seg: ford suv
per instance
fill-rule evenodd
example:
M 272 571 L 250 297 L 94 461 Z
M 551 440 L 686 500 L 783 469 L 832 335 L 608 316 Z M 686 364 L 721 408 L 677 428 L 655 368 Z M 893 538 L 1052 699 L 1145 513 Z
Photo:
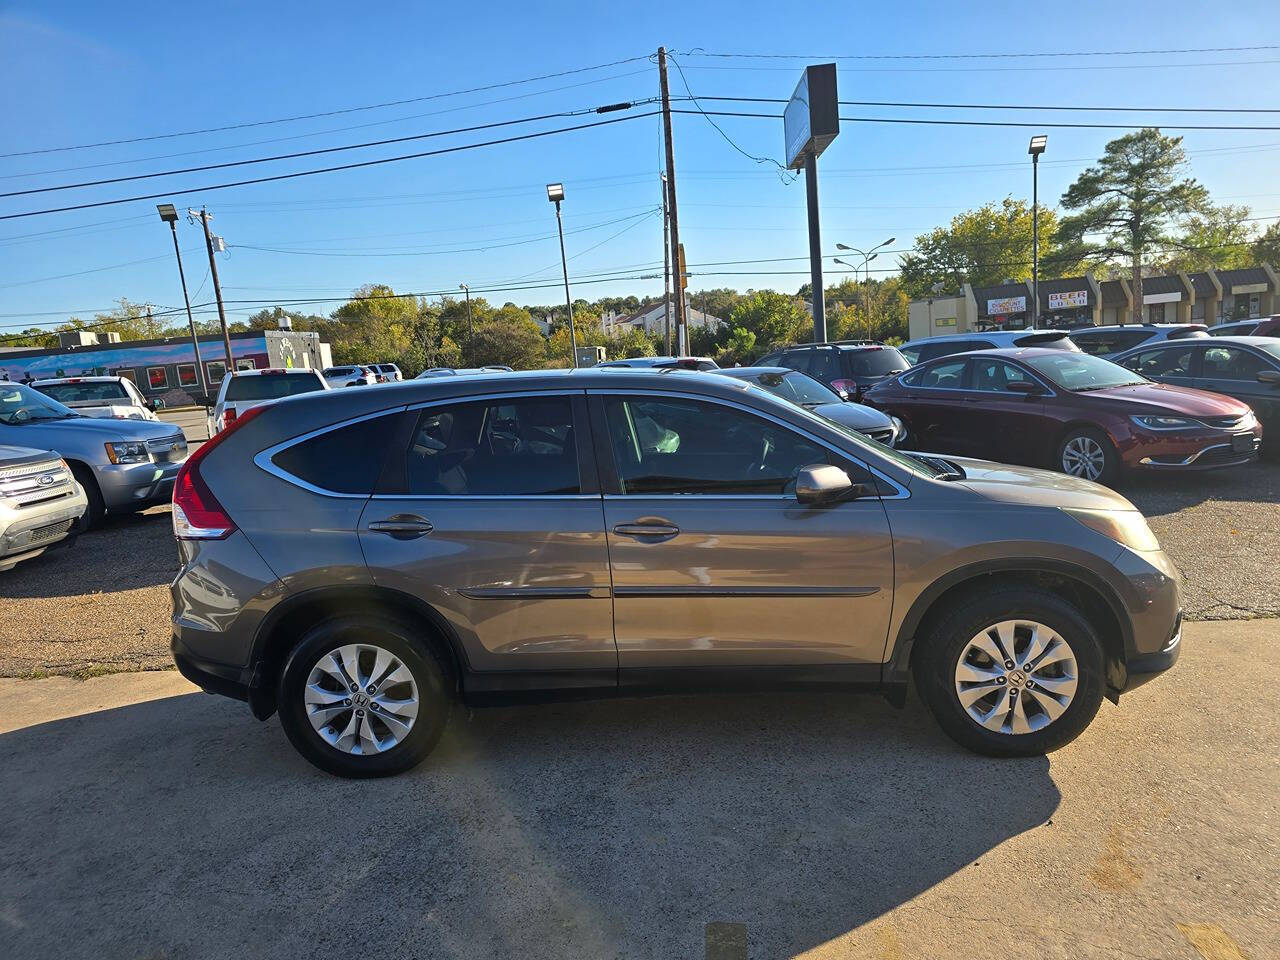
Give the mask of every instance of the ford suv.
M 404 771 L 426 757 L 442 735 L 453 704 L 716 689 L 879 689 L 900 705 L 911 677 L 943 729 L 966 748 L 1001 756 L 1042 754 L 1079 736 L 1101 705 L 1173 664 L 1180 650 L 1179 576 L 1138 511 L 1121 495 L 1086 480 L 973 460 L 902 454 L 743 381 L 700 372 L 587 369 L 410 381 L 376 390 L 319 392 L 250 409 L 188 459 L 175 484 L 172 514 L 181 567 L 172 584 L 174 658 L 182 674 L 209 691 L 243 699 L 260 720 L 277 713 L 290 742 L 314 765 L 341 776 L 378 776 Z

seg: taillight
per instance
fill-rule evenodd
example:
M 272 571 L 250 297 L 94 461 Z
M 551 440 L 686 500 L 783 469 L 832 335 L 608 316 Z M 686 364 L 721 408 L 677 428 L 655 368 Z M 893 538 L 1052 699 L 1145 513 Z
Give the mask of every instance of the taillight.
M 236 421 L 238 414 L 236 408 L 227 408 L 223 414 L 223 427 L 224 429 L 228 427 Z
M 236 525 L 215 497 L 200 473 L 201 463 L 215 448 L 237 429 L 241 428 L 266 408 L 257 406 L 238 417 L 228 417 L 225 428 L 188 457 L 178 472 L 175 482 L 172 505 L 172 521 L 175 538 L 182 540 L 224 539 L 236 530 Z

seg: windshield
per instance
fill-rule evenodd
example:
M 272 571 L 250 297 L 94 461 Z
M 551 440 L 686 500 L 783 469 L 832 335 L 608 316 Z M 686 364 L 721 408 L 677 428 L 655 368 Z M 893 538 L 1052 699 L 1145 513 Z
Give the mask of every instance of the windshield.
M 113 381 L 90 382 L 50 384 L 35 387 L 38 391 L 62 403 L 124 400 L 132 402 L 124 388 L 119 382 Z
M 1280 339 L 1262 344 L 1254 344 L 1258 349 L 1280 360 Z
M 1024 357 L 1024 361 L 1057 386 L 1069 391 L 1080 392 L 1140 384 L 1150 382 L 1146 378 L 1101 357 L 1083 353 L 1063 353 L 1050 356 Z
M 27 386 L 11 383 L 2 383 L 0 387 L 0 422 L 11 425 L 19 425 L 32 422 L 58 420 L 81 416 L 57 401 Z
M 851 351 L 852 374 L 856 377 L 866 377 L 883 376 L 907 370 L 910 365 L 895 347 L 878 347 Z
M 792 402 L 802 405 L 810 404 L 815 405 L 842 402 L 841 397 L 821 383 L 805 374 L 796 372 L 786 373 L 763 373 L 754 378 L 755 382 L 774 394 Z
M 228 386 L 226 401 L 247 401 L 277 399 L 322 389 L 321 383 L 312 372 L 291 374 L 265 374 L 253 376 L 234 376 Z

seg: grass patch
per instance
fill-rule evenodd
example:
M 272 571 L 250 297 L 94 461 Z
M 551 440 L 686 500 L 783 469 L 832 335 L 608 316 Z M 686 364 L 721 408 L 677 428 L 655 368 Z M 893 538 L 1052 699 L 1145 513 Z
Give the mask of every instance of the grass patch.
M 90 665 L 73 670 L 61 671 L 51 671 L 42 667 L 15 676 L 20 680 L 39 680 L 57 677 L 65 677 L 85 681 L 93 678 L 123 673 L 157 672 L 172 671 L 176 669 L 172 664 L 156 666 L 144 666 L 132 664 L 99 664 Z

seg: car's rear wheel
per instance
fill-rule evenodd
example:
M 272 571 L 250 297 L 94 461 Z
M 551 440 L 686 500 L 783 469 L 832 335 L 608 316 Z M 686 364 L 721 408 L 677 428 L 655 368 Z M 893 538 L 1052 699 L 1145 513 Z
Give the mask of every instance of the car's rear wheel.
M 1103 650 L 1096 632 L 1080 611 L 1057 595 L 1033 588 L 988 591 L 932 620 L 913 658 L 918 689 L 945 732 L 959 744 L 980 753 L 996 756 L 1033 756 L 1052 751 L 1074 740 L 1095 717 L 1103 695 Z
M 1069 431 L 1059 444 L 1055 467 L 1065 474 L 1112 486 L 1119 479 L 1121 468 L 1119 453 L 1103 431 L 1090 427 L 1080 427 Z
M 334 775 L 357 778 L 394 775 L 414 767 L 432 751 L 443 733 L 454 702 L 446 675 L 435 655 L 416 639 L 414 629 L 400 621 L 379 617 L 350 616 L 324 622 L 310 629 L 289 655 L 279 681 L 277 701 L 283 729 L 297 750 L 312 764 Z

